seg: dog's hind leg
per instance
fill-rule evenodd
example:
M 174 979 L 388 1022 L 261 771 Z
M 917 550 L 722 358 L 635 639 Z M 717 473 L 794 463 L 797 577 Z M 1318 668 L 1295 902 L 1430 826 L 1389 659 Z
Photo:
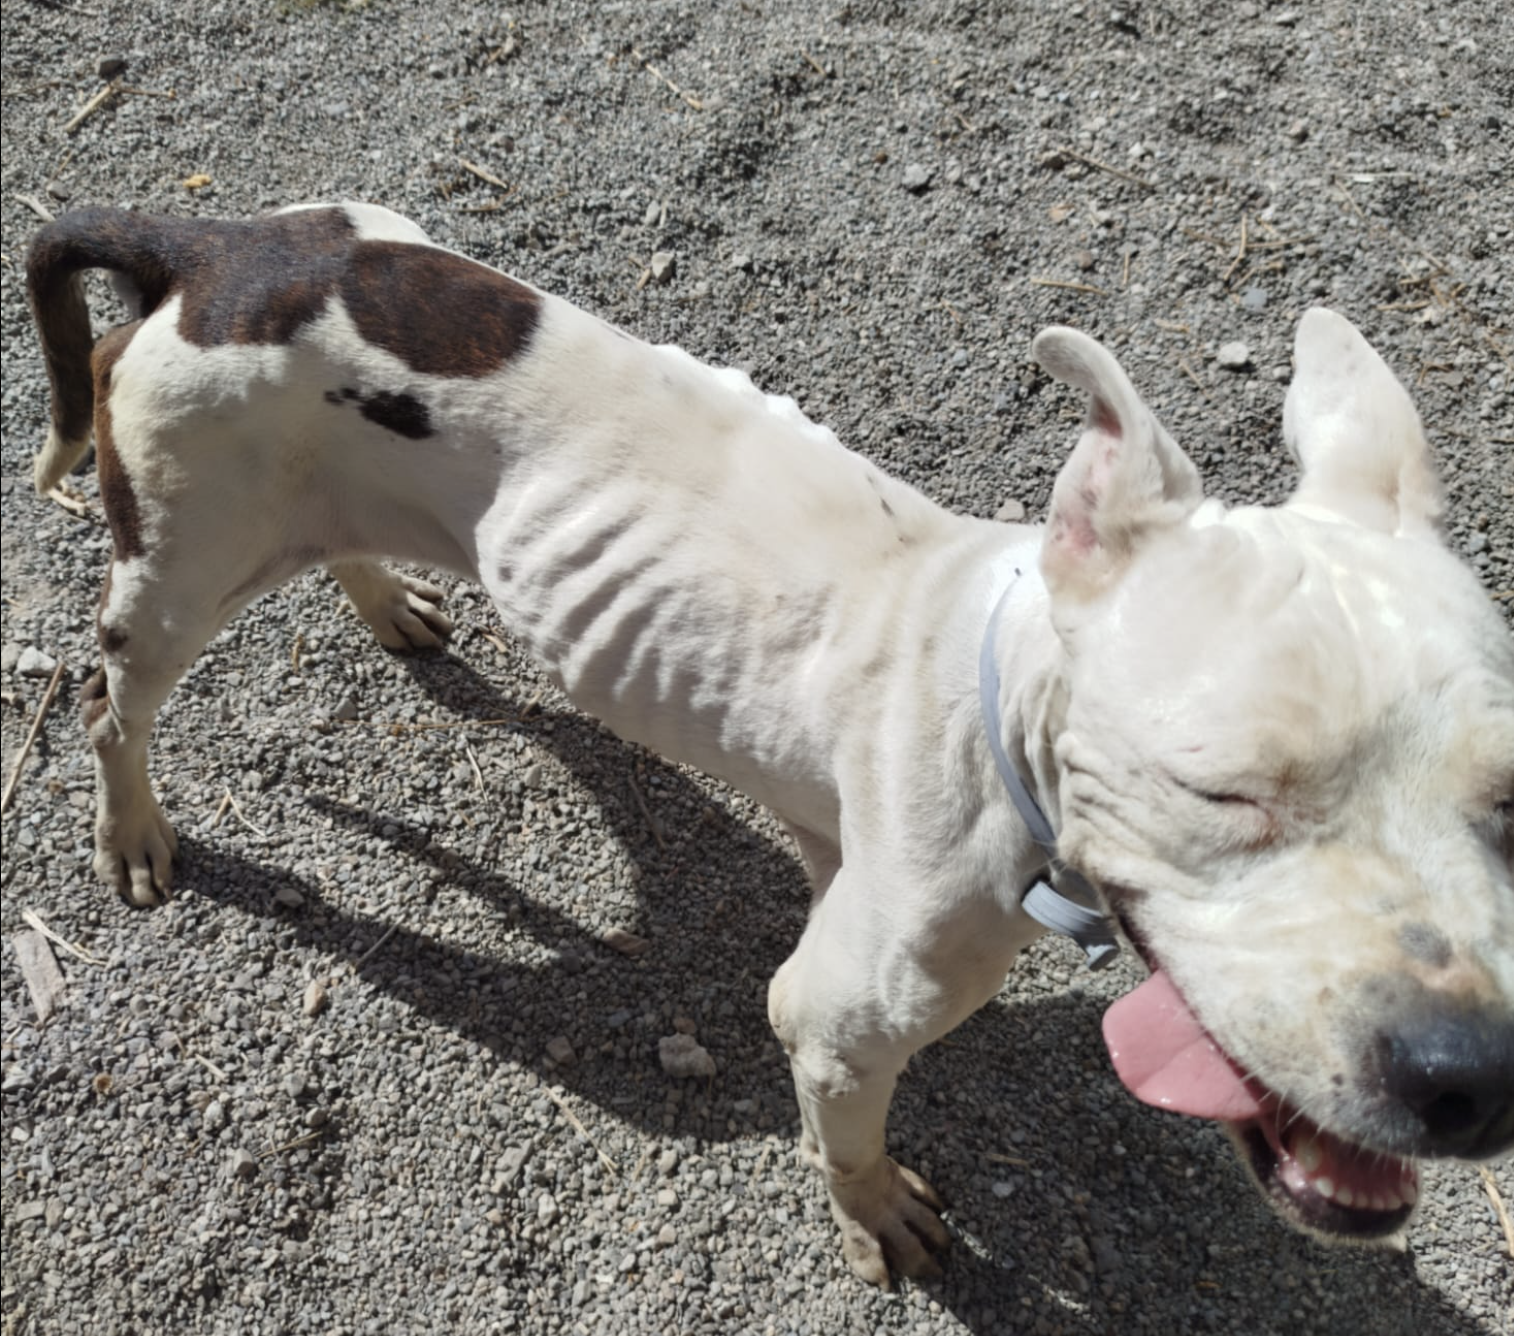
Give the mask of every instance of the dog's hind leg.
M 353 560 L 332 563 L 327 567 L 343 589 L 359 616 L 372 630 L 382 645 L 393 650 L 415 650 L 437 648 L 450 634 L 453 625 L 440 606 L 445 594 L 440 588 L 420 579 L 395 573 L 375 560 Z

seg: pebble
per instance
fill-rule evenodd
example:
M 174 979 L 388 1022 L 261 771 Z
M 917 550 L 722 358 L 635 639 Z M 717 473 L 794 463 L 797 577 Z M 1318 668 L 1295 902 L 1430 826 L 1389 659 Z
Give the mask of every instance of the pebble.
M 302 997 L 301 1010 L 306 1017 L 316 1017 L 324 1009 L 327 999 L 327 989 L 325 983 L 321 980 L 313 980 L 307 984 Z
M 664 1072 L 673 1077 L 713 1077 L 716 1072 L 716 1065 L 712 1056 L 688 1034 L 677 1033 L 659 1039 L 659 1057 Z
M 601 938 L 605 945 L 622 955 L 633 958 L 643 955 L 650 948 L 650 943 L 647 939 L 618 926 L 612 926 Z
M 1251 363 L 1252 357 L 1250 348 L 1244 342 L 1235 341 L 1222 344 L 1215 355 L 1215 361 L 1222 368 L 1235 370 L 1247 368 Z
M 258 1173 L 258 1162 L 255 1156 L 244 1148 L 237 1148 L 231 1152 L 228 1162 L 228 1177 L 239 1180 L 247 1180 L 253 1178 Z
M 659 284 L 664 284 L 668 282 L 675 276 L 677 261 L 676 253 L 669 251 L 657 251 L 651 257 L 649 266 L 653 280 Z
M 994 515 L 994 519 L 1000 522 L 1011 523 L 1019 523 L 1025 520 L 1027 512 L 1024 503 L 1017 499 L 1012 498 L 1003 502 Z
M 570 1065 L 576 1061 L 576 1053 L 569 1039 L 565 1036 L 559 1035 L 550 1040 L 546 1046 L 547 1056 L 555 1063 L 560 1066 Z
M 19 654 L 15 669 L 21 676 L 46 678 L 51 676 L 57 666 L 57 660 L 34 646 L 28 645 Z
M 1259 314 L 1267 308 L 1268 296 L 1265 290 L 1259 287 L 1252 286 L 1247 288 L 1242 295 L 1240 304 L 1248 313 Z
M 904 189 L 912 193 L 921 194 L 928 189 L 934 177 L 934 169 L 921 164 L 910 164 L 905 167 L 901 180 Z

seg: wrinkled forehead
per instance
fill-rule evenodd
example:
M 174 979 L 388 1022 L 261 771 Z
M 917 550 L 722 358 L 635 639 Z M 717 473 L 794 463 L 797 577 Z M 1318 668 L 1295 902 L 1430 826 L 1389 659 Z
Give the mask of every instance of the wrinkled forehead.
M 1437 542 L 1395 537 L 1280 510 L 1249 508 L 1204 516 L 1137 560 L 1091 633 L 1104 644 L 1077 658 L 1101 676 L 1115 674 L 1130 707 L 1175 719 L 1243 710 L 1251 721 L 1270 715 L 1293 728 L 1328 727 L 1332 732 L 1403 711 L 1480 715 L 1514 711 L 1514 645 L 1491 599 L 1468 570 Z

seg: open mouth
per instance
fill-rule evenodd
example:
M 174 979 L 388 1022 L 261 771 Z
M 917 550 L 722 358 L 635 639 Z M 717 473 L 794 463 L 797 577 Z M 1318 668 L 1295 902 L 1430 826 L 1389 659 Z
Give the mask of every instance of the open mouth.
M 1407 1220 L 1419 1195 L 1418 1173 L 1413 1161 L 1365 1147 L 1320 1127 L 1244 1071 L 1204 1029 L 1164 970 L 1156 969 L 1146 981 L 1107 1010 L 1102 1028 L 1118 1077 L 1137 1098 L 1157 1108 L 1218 1120 L 1226 1127 L 1268 1200 L 1295 1224 L 1333 1237 L 1366 1241 L 1395 1234 Z

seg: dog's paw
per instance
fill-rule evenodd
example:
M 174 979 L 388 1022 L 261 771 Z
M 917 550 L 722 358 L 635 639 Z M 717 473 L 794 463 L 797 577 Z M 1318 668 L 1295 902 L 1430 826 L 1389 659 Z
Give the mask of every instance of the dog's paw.
M 440 588 L 425 581 L 405 575 L 396 575 L 385 597 L 374 606 L 360 611 L 380 642 L 388 649 L 403 651 L 439 648 L 452 632 L 452 621 L 441 608 L 444 594 Z
M 940 1217 L 946 1206 L 924 1178 L 884 1156 L 871 1173 L 861 1179 L 831 1185 L 832 1212 L 841 1230 L 844 1257 L 860 1278 L 883 1289 L 891 1289 L 893 1274 L 928 1280 L 942 1274 L 939 1256 L 949 1247 L 949 1233 Z
M 173 862 L 177 849 L 177 838 L 154 797 L 150 793 L 136 811 L 113 817 L 104 815 L 97 824 L 94 869 L 99 878 L 112 888 L 129 904 L 139 907 L 151 907 L 165 902 L 171 887 Z

